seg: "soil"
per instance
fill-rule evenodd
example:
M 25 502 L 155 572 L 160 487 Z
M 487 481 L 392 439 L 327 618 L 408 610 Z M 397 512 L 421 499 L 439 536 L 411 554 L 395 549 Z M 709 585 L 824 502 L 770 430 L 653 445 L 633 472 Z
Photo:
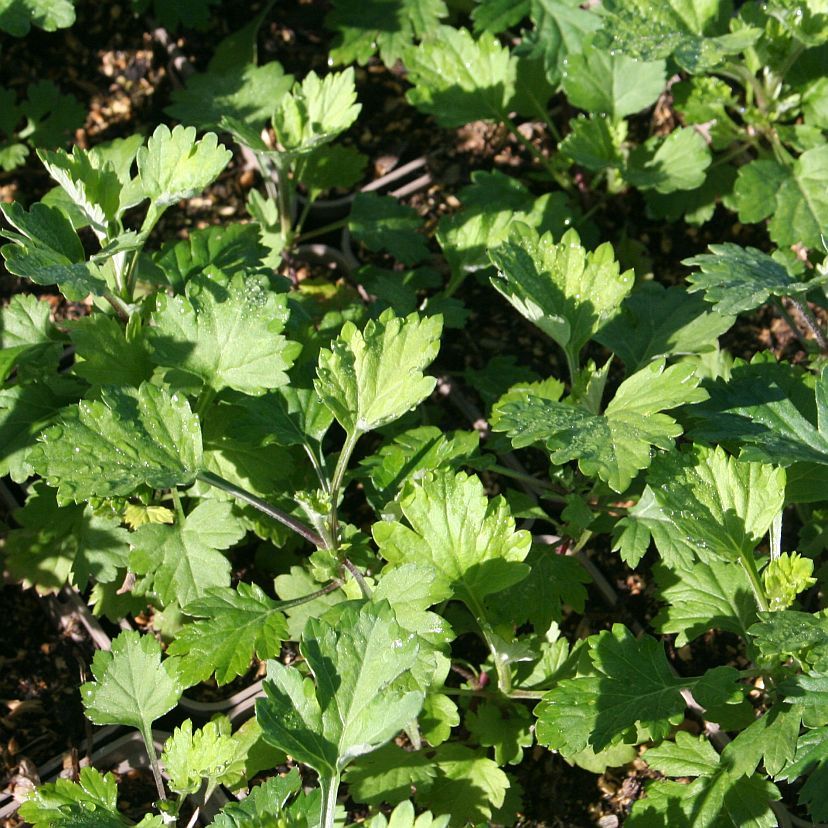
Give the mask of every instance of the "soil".
M 78 685 L 90 677 L 89 668 L 94 652 L 92 642 L 79 631 L 61 632 L 46 611 L 44 603 L 33 591 L 7 584 L 0 592 L 0 681 L 0 792 L 9 793 L 18 785 L 26 786 L 28 779 L 36 778 L 36 769 L 48 760 L 65 752 L 76 761 L 87 752 L 93 729 L 83 714 Z

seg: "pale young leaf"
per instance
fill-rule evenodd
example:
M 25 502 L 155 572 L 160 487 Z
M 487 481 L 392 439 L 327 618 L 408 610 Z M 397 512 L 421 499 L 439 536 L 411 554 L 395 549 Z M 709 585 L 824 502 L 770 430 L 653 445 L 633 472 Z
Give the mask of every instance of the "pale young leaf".
M 96 651 L 92 664 L 93 681 L 82 684 L 80 691 L 87 717 L 96 725 L 117 724 L 134 727 L 144 734 L 150 734 L 152 723 L 175 707 L 182 693 L 182 689 L 173 660 L 161 661 L 161 644 L 151 635 L 126 630 L 113 640 L 111 651 Z
M 361 110 L 361 105 L 356 103 L 356 94 L 353 66 L 343 71 L 331 73 L 321 78 L 313 70 L 299 83 L 295 84 L 293 90 L 282 97 L 273 115 L 273 125 L 279 144 L 290 153 L 304 153 L 333 140 L 352 125 Z
M 522 562 L 531 547 L 531 537 L 527 531 L 517 531 L 506 501 L 501 497 L 488 499 L 478 477 L 448 470 L 428 472 L 421 479 L 410 481 L 403 493 L 400 506 L 407 523 L 382 521 L 374 524 L 373 534 L 382 556 L 394 566 L 410 563 L 427 563 L 437 570 L 458 598 L 478 612 L 483 598 L 519 582 L 527 575 L 528 567 Z
M 231 152 L 218 143 L 215 133 L 207 133 L 200 140 L 196 140 L 196 128 L 177 125 L 172 131 L 163 123 L 156 128 L 147 145 L 138 149 L 137 164 L 142 189 L 157 210 L 162 210 L 180 200 L 190 198 L 199 193 L 216 179 L 231 158 Z
M 549 232 L 542 236 L 526 225 L 514 224 L 508 241 L 490 252 L 490 258 L 499 271 L 491 283 L 521 314 L 559 344 L 574 364 L 580 350 L 601 327 L 618 312 L 621 303 L 633 286 L 633 271 L 621 272 L 611 245 L 607 242 L 590 253 L 583 247 L 576 230 L 568 230 L 557 244 Z
M 352 322 L 346 322 L 337 338 L 331 344 L 331 350 L 321 348 L 315 384 L 316 391 L 349 435 L 361 434 L 392 422 L 420 403 L 433 391 L 436 380 L 423 374 L 423 369 L 436 357 L 442 325 L 441 317 L 420 317 L 415 313 L 400 319 L 389 309 L 376 320 L 369 321 L 361 332 Z
M 422 706 L 423 694 L 418 691 L 406 691 L 398 681 L 415 662 L 418 649 L 417 636 L 399 627 L 389 603 L 370 603 L 350 605 L 341 612 L 335 628 L 320 619 L 310 619 L 302 636 L 301 649 L 315 680 L 304 678 L 298 670 L 275 661 L 268 662 L 268 678 L 264 685 L 267 696 L 257 702 L 257 716 L 267 741 L 315 769 L 323 779 L 335 778 L 354 759 L 383 745 L 416 716 Z

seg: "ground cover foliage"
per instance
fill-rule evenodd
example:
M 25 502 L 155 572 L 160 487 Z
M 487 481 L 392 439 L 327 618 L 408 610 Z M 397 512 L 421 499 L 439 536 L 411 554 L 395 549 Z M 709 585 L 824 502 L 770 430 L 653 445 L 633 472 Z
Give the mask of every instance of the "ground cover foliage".
M 280 7 L 260 2 L 170 96 L 163 124 L 85 148 L 67 144 L 84 108 L 50 81 L 0 92 L 0 167 L 11 172 L 34 153 L 53 182 L 42 198 L 1 203 L 4 267 L 30 288 L 14 294 L 0 313 L 0 471 L 21 506 L 8 516 L 1 560 L 10 578 L 47 595 L 71 585 L 104 620 L 144 619 L 97 653 L 79 693 L 89 722 L 137 728 L 148 751 L 158 798 L 140 826 L 176 823 L 186 797 L 218 788 L 249 793 L 213 818 L 218 827 L 524 825 L 536 791 L 518 773 L 530 751 L 548 751 L 593 774 L 634 766 L 647 781 L 619 814 L 630 827 L 803 825 L 827 820 L 828 619 L 823 608 L 828 488 L 828 342 L 825 331 L 828 207 L 828 9 L 820 0 L 759 2 L 604 0 L 585 9 L 571 1 L 331 0 L 327 70 L 296 71 L 259 58 L 258 39 Z M 511 172 L 478 168 L 458 191 L 455 209 L 425 223 L 415 205 L 366 191 L 368 158 L 350 138 L 362 123 L 356 71 L 385 64 L 401 80 L 406 100 L 437 133 L 488 123 L 523 156 Z M 115 776 L 87 766 L 75 778 L 41 784 L 19 810 L 37 828 L 125 826 Z M 264 693 L 246 724 L 181 722 L 158 755 L 151 730 L 201 681 L 228 685 L 263 661 Z M 533 343 L 459 375 L 486 409 L 466 422 L 451 409 L 452 377 L 440 367 L 447 341 L 480 322 L 481 308 L 508 323 L 500 344 Z M 244 217 L 170 235 L 170 216 L 212 187 L 241 157 L 256 167 Z M 713 228 L 676 273 L 659 274 L 653 252 L 610 217 L 633 203 L 652 225 L 698 240 L 692 228 Z M 306 242 L 344 230 L 362 262 L 344 280 L 295 278 Z M 652 611 L 605 613 L 601 623 L 578 623 L 598 601 L 596 560 L 625 580 L 644 579 Z M 0 27 L 14 37 L 73 26 L 75 3 L 0 2 Z M 126 12 L 176 33 L 207 27 L 222 6 L 212 0 L 133 2 Z M 760 313 L 790 327 L 789 353 L 719 347 Z M 356 192 L 344 219 L 313 225 L 314 202 Z M 54 287 L 84 313 L 59 320 L 38 294 Z M 718 230 L 738 223 L 748 244 Z

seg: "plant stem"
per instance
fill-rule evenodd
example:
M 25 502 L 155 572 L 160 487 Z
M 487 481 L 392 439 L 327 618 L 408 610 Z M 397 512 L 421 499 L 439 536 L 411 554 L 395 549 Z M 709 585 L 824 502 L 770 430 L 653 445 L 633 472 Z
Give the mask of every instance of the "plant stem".
M 238 486 L 211 472 L 203 471 L 198 474 L 197 478 L 210 485 L 225 491 L 286 526 L 303 537 L 319 549 L 326 548 L 323 539 L 309 527 L 298 519 Z
M 760 610 L 765 612 L 769 610 L 768 602 L 763 589 L 756 566 L 755 561 L 751 553 L 741 553 L 740 560 L 746 573 L 748 576 L 755 599 Z
M 198 397 L 194 411 L 202 422 L 204 418 L 204 414 L 206 410 L 212 402 L 216 395 L 216 391 L 210 386 L 205 385 Z
M 303 243 L 308 240 L 314 238 L 330 233 L 343 228 L 347 225 L 348 219 L 344 218 L 299 235 L 296 240 L 298 242 Z
M 111 305 L 121 319 L 126 322 L 130 320 L 130 312 L 127 303 L 117 295 L 107 292 L 103 294 L 103 298 Z
M 334 773 L 331 777 L 327 777 L 320 774 L 319 782 L 322 795 L 321 800 L 321 811 L 320 828 L 334 828 L 338 792 L 340 780 L 339 773 Z
M 160 767 L 156 753 L 151 731 L 147 725 L 143 725 L 139 729 L 143 739 L 150 763 L 151 770 L 155 781 L 160 800 L 165 800 L 167 799 Z
M 816 340 L 820 350 L 824 353 L 828 352 L 828 340 L 813 313 L 805 302 L 796 297 L 791 296 L 786 297 L 802 316 L 806 324 Z
M 532 487 L 542 490 L 544 493 L 543 498 L 554 502 L 567 503 L 566 498 L 561 495 L 556 493 L 556 488 L 551 482 L 537 478 L 529 474 L 517 471 L 505 466 L 498 464 L 493 464 L 487 468 L 490 471 L 526 484 Z
M 372 596 L 372 592 L 363 575 L 350 559 L 346 557 L 342 559 L 342 566 L 353 576 L 357 583 L 364 598 L 370 600 Z
M 182 525 L 185 519 L 185 515 L 178 489 L 174 487 L 171 490 L 171 494 L 174 504 L 176 513 Z
M 288 609 L 308 603 L 333 591 L 342 585 L 341 581 L 334 579 L 322 588 L 313 592 L 295 599 L 277 602 L 279 610 Z
M 329 523 L 331 538 L 335 547 L 338 547 L 338 504 L 339 494 L 347 467 L 356 444 L 363 432 L 356 429 L 352 432 L 347 432 L 346 439 L 338 458 L 330 486 L 331 508 Z
M 511 673 L 508 663 L 501 658 L 501 654 L 497 646 L 492 629 L 486 618 L 484 607 L 480 603 L 473 594 L 468 594 L 466 602 L 473 615 L 477 621 L 492 656 L 498 679 L 498 688 L 502 694 L 509 696 L 512 690 Z
M 330 482 L 316 455 L 312 446 L 307 442 L 303 442 L 303 447 L 310 460 L 321 486 L 322 490 L 326 493 L 330 493 Z
M 806 337 L 793 318 L 788 312 L 778 297 L 774 297 L 774 303 L 778 310 L 790 329 L 804 349 L 808 350 L 808 342 Z

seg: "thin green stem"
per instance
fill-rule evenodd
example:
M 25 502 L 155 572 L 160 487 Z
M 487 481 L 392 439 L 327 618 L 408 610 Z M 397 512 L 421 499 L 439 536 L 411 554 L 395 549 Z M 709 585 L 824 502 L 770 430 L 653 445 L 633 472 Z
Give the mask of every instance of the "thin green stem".
M 156 753 L 151 731 L 148 726 L 142 725 L 139 729 L 147 751 L 151 769 L 159 796 L 159 800 L 166 800 L 167 798 L 160 766 Z
M 216 392 L 211 386 L 205 385 L 198 397 L 195 408 L 195 413 L 199 416 L 200 420 L 204 420 L 204 414 L 216 396 Z
M 796 337 L 800 344 L 807 350 L 809 346 L 807 338 L 796 322 L 786 309 L 781 301 L 778 297 L 774 297 L 773 303 L 788 326 L 791 331 Z
M 741 553 L 740 560 L 747 575 L 758 606 L 761 611 L 768 611 L 769 607 L 765 593 L 759 577 L 758 571 L 752 553 Z
M 563 503 L 567 502 L 566 498 L 561 495 L 556 493 L 556 489 L 552 483 L 535 477 L 529 474 L 517 471 L 505 466 L 498 464 L 493 464 L 487 468 L 490 471 L 526 484 L 531 487 L 539 489 L 544 492 L 544 499 L 556 502 Z
M 321 486 L 322 490 L 328 494 L 330 491 L 330 482 L 327 477 L 327 475 L 321 465 L 312 446 L 308 442 L 303 442 L 303 447 L 310 460 Z
M 111 305 L 119 317 L 125 322 L 129 321 L 131 315 L 128 304 L 120 297 L 109 292 L 103 293 L 103 298 Z
M 174 487 L 171 489 L 171 493 L 176 513 L 181 524 L 183 524 L 185 519 L 185 515 L 178 489 Z
M 295 226 L 295 232 L 301 235 L 301 231 L 308 216 L 314 202 L 309 198 L 307 198 Z
M 285 240 L 285 244 L 289 246 L 292 242 L 291 217 L 290 211 L 291 201 L 291 194 L 289 188 L 289 175 L 285 165 L 282 164 L 281 160 L 273 160 L 274 171 L 277 179 L 279 215 L 281 230 L 283 236 Z
M 211 472 L 204 471 L 197 474 L 199 479 L 234 496 L 243 502 L 247 503 L 268 516 L 286 526 L 307 540 L 319 549 L 326 548 L 323 538 L 301 521 L 289 514 L 256 496 L 244 489 Z
M 338 547 L 338 500 L 345 473 L 352 454 L 357 442 L 362 434 L 358 429 L 347 433 L 345 442 L 338 458 L 330 486 L 331 510 L 329 524 L 331 538 L 335 546 Z
M 330 233 L 343 228 L 348 224 L 348 219 L 344 218 L 299 235 L 296 240 L 298 242 L 303 243 L 308 240 Z
M 788 296 L 788 298 L 791 303 L 800 313 L 809 329 L 814 336 L 821 351 L 824 353 L 828 352 L 828 340 L 818 321 L 808 306 L 806 302 L 801 300 L 797 297 Z
M 363 575 L 348 557 L 342 558 L 342 565 L 352 576 L 356 581 L 364 598 L 369 601 L 372 596 L 372 592 Z
M 570 378 L 570 384 L 573 388 L 576 382 L 579 367 L 578 362 L 578 353 L 572 353 L 569 348 L 563 348 L 566 358 L 567 366 Z
M 342 582 L 335 578 L 325 586 L 320 589 L 308 594 L 295 599 L 277 602 L 279 610 L 290 609 L 312 601 L 329 593 L 342 586 Z
M 473 595 L 469 594 L 467 600 L 468 607 L 477 621 L 487 645 L 491 653 L 498 679 L 498 687 L 501 693 L 508 696 L 512 690 L 511 672 L 508 663 L 502 658 L 494 637 L 494 632 L 486 619 L 485 609 Z
M 334 828 L 337 800 L 340 781 L 340 777 L 338 773 L 334 773 L 331 777 L 327 777 L 320 774 L 319 782 L 322 795 L 321 800 L 321 815 L 320 824 L 321 828 Z

